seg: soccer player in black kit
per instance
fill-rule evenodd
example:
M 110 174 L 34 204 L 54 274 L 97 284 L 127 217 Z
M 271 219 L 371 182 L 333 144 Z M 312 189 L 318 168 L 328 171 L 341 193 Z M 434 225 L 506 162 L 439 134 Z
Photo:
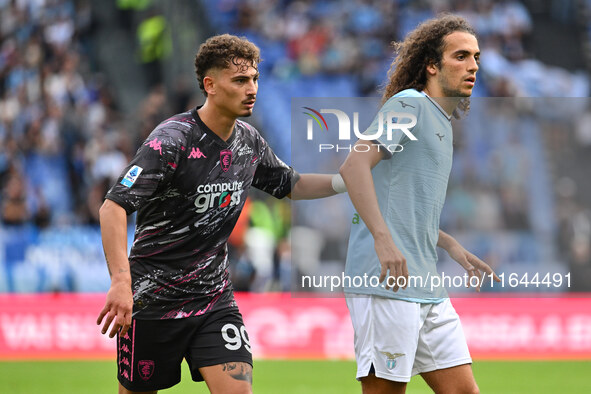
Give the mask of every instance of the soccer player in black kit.
M 119 393 L 142 392 L 152 393 L 172 386 L 180 381 L 182 359 L 187 360 L 194 381 L 205 381 L 211 393 L 251 393 L 252 357 L 247 333 L 235 301 L 228 273 L 227 240 L 238 218 L 251 185 L 278 198 L 308 199 L 325 197 L 336 194 L 331 185 L 331 175 L 299 174 L 276 157 L 271 149 L 255 128 L 236 118 L 251 116 L 256 99 L 258 74 L 259 49 L 248 40 L 225 34 L 210 38 L 200 47 L 195 59 L 197 79 L 206 97 L 204 105 L 190 111 L 175 115 L 159 124 L 139 149 L 131 162 L 108 193 L 100 212 L 101 234 L 111 281 L 105 304 L 97 320 L 104 335 L 110 328 L 109 337 L 117 336 Z M 135 238 L 129 257 L 127 253 L 127 215 L 138 210 Z

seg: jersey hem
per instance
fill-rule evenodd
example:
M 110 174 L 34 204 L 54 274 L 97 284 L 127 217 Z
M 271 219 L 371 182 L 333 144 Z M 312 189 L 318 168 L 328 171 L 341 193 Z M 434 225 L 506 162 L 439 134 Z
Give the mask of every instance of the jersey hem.
M 417 303 L 430 304 L 438 304 L 444 301 L 449 298 L 424 298 L 408 297 L 391 295 L 387 295 L 382 293 L 378 293 L 367 290 L 365 291 L 362 289 L 355 289 L 353 292 L 351 289 L 345 288 L 344 293 L 348 295 L 354 295 L 375 296 L 383 298 L 398 300 Z

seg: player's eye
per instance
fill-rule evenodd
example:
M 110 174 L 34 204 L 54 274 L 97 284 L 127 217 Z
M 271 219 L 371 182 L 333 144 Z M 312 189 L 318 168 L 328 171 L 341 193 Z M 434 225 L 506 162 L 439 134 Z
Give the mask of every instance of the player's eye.
M 457 58 L 459 60 L 464 60 L 465 58 L 465 56 L 463 55 L 458 55 Z

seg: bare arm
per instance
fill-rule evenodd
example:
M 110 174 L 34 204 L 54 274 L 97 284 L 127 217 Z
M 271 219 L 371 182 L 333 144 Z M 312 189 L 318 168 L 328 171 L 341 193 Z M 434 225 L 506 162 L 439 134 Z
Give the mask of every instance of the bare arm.
M 336 193 L 331 184 L 332 174 L 301 174 L 299 179 L 295 184 L 291 192 L 288 197 L 294 200 L 311 199 L 315 199 L 327 197 L 335 195 Z
M 405 277 L 408 281 L 408 272 L 405 258 L 394 243 L 389 230 L 380 211 L 374 185 L 371 169 L 377 165 L 382 158 L 382 153 L 369 141 L 359 140 L 355 145 L 367 145 L 368 148 L 352 150 L 341 167 L 339 171 L 346 185 L 351 200 L 358 213 L 372 234 L 377 255 L 381 265 L 380 283 L 384 280 L 388 272 L 394 277 Z M 393 286 L 394 291 L 398 291 L 398 286 Z
M 105 322 L 101 331 L 104 335 L 113 321 L 113 325 L 109 333 L 109 337 L 114 337 L 118 330 L 121 329 L 121 335 L 125 335 L 131 324 L 133 301 L 131 286 L 130 268 L 127 253 L 127 215 L 124 209 L 113 201 L 107 199 L 100 208 L 99 213 L 103 246 L 111 281 L 111 285 L 107 295 L 105 305 L 97 319 L 97 325 L 101 324 L 106 315 Z
M 500 282 L 500 278 L 494 272 L 489 265 L 467 250 L 454 238 L 450 235 L 439 229 L 439 236 L 437 246 L 446 250 L 451 258 L 458 262 L 468 273 L 470 278 L 476 276 L 479 280 L 476 290 L 480 292 L 480 286 L 484 278 L 483 273 L 487 275 L 493 275 L 495 281 Z

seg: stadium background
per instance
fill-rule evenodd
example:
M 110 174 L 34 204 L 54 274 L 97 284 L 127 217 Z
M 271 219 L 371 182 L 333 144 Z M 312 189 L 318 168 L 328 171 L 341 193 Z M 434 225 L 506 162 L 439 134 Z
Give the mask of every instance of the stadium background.
M 477 359 L 475 372 L 484 392 L 586 392 L 591 386 L 583 377 L 591 365 L 591 311 L 588 294 L 591 290 L 591 185 L 588 179 L 591 156 L 591 107 L 588 102 L 591 41 L 591 2 L 585 0 L 461 1 L 288 1 L 252 0 L 192 1 L 122 0 L 114 2 L 59 0 L 0 0 L 0 360 L 114 358 L 110 345 L 92 324 L 109 283 L 101 246 L 96 214 L 106 191 L 152 128 L 167 116 L 203 102 L 193 74 L 193 58 L 199 44 L 210 35 L 226 32 L 247 36 L 262 48 L 261 78 L 256 110 L 252 120 L 279 156 L 299 169 L 306 167 L 306 155 L 291 145 L 291 98 L 376 96 L 391 61 L 390 41 L 401 38 L 419 22 L 441 11 L 455 11 L 467 17 L 478 31 L 483 58 L 475 97 L 501 97 L 513 110 L 504 112 L 498 127 L 488 118 L 470 118 L 472 127 L 464 127 L 457 133 L 454 166 L 441 226 L 502 272 L 544 269 L 572 274 L 572 287 L 559 289 L 552 299 L 458 299 L 456 303 Z M 291 291 L 293 279 L 303 272 L 324 274 L 342 271 L 345 236 L 350 220 L 330 201 L 298 205 L 292 218 L 289 202 L 273 200 L 254 191 L 231 243 L 233 279 L 237 290 L 248 291 L 239 298 L 259 351 L 255 377 L 256 392 L 275 392 L 277 384 L 301 393 L 358 392 L 351 361 L 335 361 L 351 358 L 349 325 L 341 298 L 295 299 L 275 293 Z M 114 387 L 114 362 L 5 362 L 0 363 L 0 384 L 11 392 L 103 392 L 89 379 L 104 380 L 106 389 Z M 291 251 L 308 251 L 306 267 L 292 266 Z M 531 106 L 549 108 L 541 125 L 531 121 Z M 305 245 L 289 244 L 293 219 L 300 239 L 309 239 Z M 489 362 L 493 358 L 546 360 L 533 363 Z M 286 363 L 263 360 L 311 358 L 329 361 Z M 77 378 L 55 380 L 59 370 Z M 427 392 L 418 382 L 409 392 Z M 40 378 L 28 379 L 32 369 Z M 567 363 L 547 360 L 574 359 Z M 494 386 L 497 376 L 504 384 Z

